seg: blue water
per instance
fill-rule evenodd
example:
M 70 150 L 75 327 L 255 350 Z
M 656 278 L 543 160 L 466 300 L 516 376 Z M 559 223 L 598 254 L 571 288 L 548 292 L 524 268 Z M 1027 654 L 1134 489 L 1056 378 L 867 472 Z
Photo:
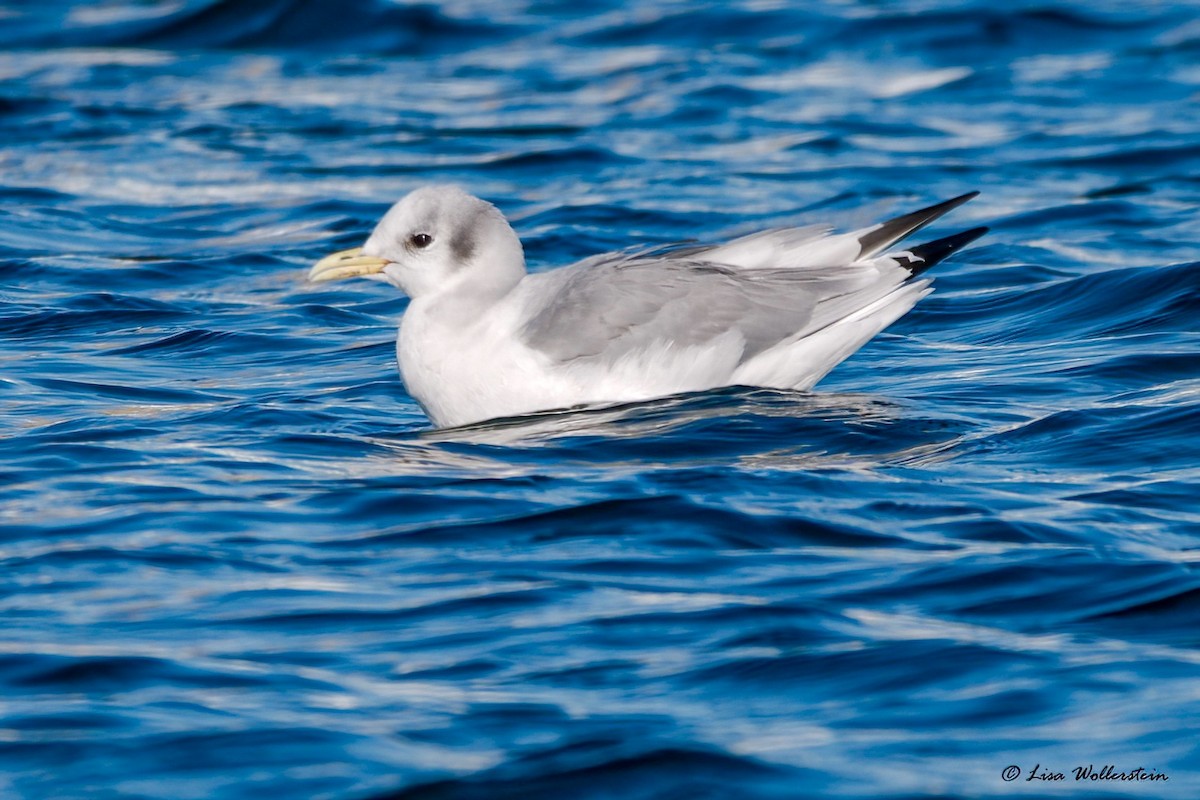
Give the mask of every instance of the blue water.
M 595 3 L 459 0 L 435 7 L 372 0 L 116 0 L 0 4 L 0 604 L 0 798 L 835 798 L 1200 797 L 1200 127 L 1200 14 L 1187 2 L 885 2 Z M 457 181 L 510 215 L 537 269 L 623 246 L 721 238 L 769 226 L 828 221 L 849 229 L 978 188 L 983 194 L 930 231 L 930 237 L 988 224 L 992 234 L 936 269 L 937 292 L 807 394 L 738 389 L 434 432 L 397 378 L 392 337 L 406 301 L 384 284 L 306 284 L 307 266 L 331 250 L 358 245 L 390 202 L 425 181 Z M 1167 774 L 1169 782 L 1075 781 L 1072 768 L 1089 765 Z M 1025 781 L 1036 765 L 1066 781 Z

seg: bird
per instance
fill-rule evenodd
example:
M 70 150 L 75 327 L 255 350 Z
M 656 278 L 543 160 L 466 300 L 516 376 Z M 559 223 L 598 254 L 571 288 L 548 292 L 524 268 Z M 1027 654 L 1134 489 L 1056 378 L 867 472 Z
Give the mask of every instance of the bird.
M 428 185 L 414 189 L 388 210 L 361 247 L 339 251 L 316 262 L 308 276 L 314 283 L 361 276 L 388 282 L 410 298 L 397 335 L 397 359 L 404 386 L 437 428 L 448 428 L 543 411 L 634 402 L 731 386 L 806 390 L 932 291 L 925 271 L 988 231 L 980 226 L 901 251 L 890 250 L 895 244 L 978 195 L 975 191 L 853 232 L 837 234 L 828 226 L 776 228 L 709 245 L 682 245 L 599 254 L 557 269 L 528 273 L 521 241 L 499 208 L 456 185 Z

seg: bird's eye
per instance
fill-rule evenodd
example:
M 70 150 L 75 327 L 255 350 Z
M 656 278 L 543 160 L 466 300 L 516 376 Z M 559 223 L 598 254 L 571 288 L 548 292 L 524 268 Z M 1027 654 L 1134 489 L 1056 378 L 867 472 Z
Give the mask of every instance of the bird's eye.
M 410 236 L 410 243 L 417 248 L 423 248 L 427 247 L 432 243 L 433 239 L 429 234 L 423 233 L 418 233 Z

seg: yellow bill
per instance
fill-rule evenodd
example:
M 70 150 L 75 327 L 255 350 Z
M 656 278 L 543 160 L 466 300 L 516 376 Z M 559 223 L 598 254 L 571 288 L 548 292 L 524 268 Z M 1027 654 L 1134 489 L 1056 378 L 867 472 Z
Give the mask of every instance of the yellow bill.
M 381 273 L 389 262 L 381 258 L 363 255 L 361 246 L 334 253 L 318 261 L 311 269 L 308 277 L 311 282 L 322 282 Z

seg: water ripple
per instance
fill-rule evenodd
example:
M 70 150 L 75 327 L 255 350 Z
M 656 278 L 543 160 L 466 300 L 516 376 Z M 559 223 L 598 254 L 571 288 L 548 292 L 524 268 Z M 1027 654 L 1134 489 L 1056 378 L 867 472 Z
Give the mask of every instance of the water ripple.
M 1109 764 L 1166 771 L 1179 797 L 1200 789 L 1194 731 L 1197 628 L 1200 250 L 1195 12 L 1187 4 L 903 2 L 566 4 L 467 0 L 426 6 L 381 0 L 56 1 L 0 7 L 0 425 L 1 795 L 17 797 L 692 797 L 1004 797 L 1001 769 Z M 303 275 L 316 256 L 357 245 L 394 198 L 429 180 L 458 182 L 497 203 L 515 223 L 536 271 L 609 249 L 721 238 L 767 227 L 827 221 L 847 229 L 977 188 L 955 225 L 991 225 L 991 235 L 936 269 L 936 293 L 809 393 L 740 388 L 433 430 L 395 375 L 394 334 L 407 302 L 380 284 L 306 285 Z M 1158 787 L 1109 785 L 1105 794 L 1143 798 Z

